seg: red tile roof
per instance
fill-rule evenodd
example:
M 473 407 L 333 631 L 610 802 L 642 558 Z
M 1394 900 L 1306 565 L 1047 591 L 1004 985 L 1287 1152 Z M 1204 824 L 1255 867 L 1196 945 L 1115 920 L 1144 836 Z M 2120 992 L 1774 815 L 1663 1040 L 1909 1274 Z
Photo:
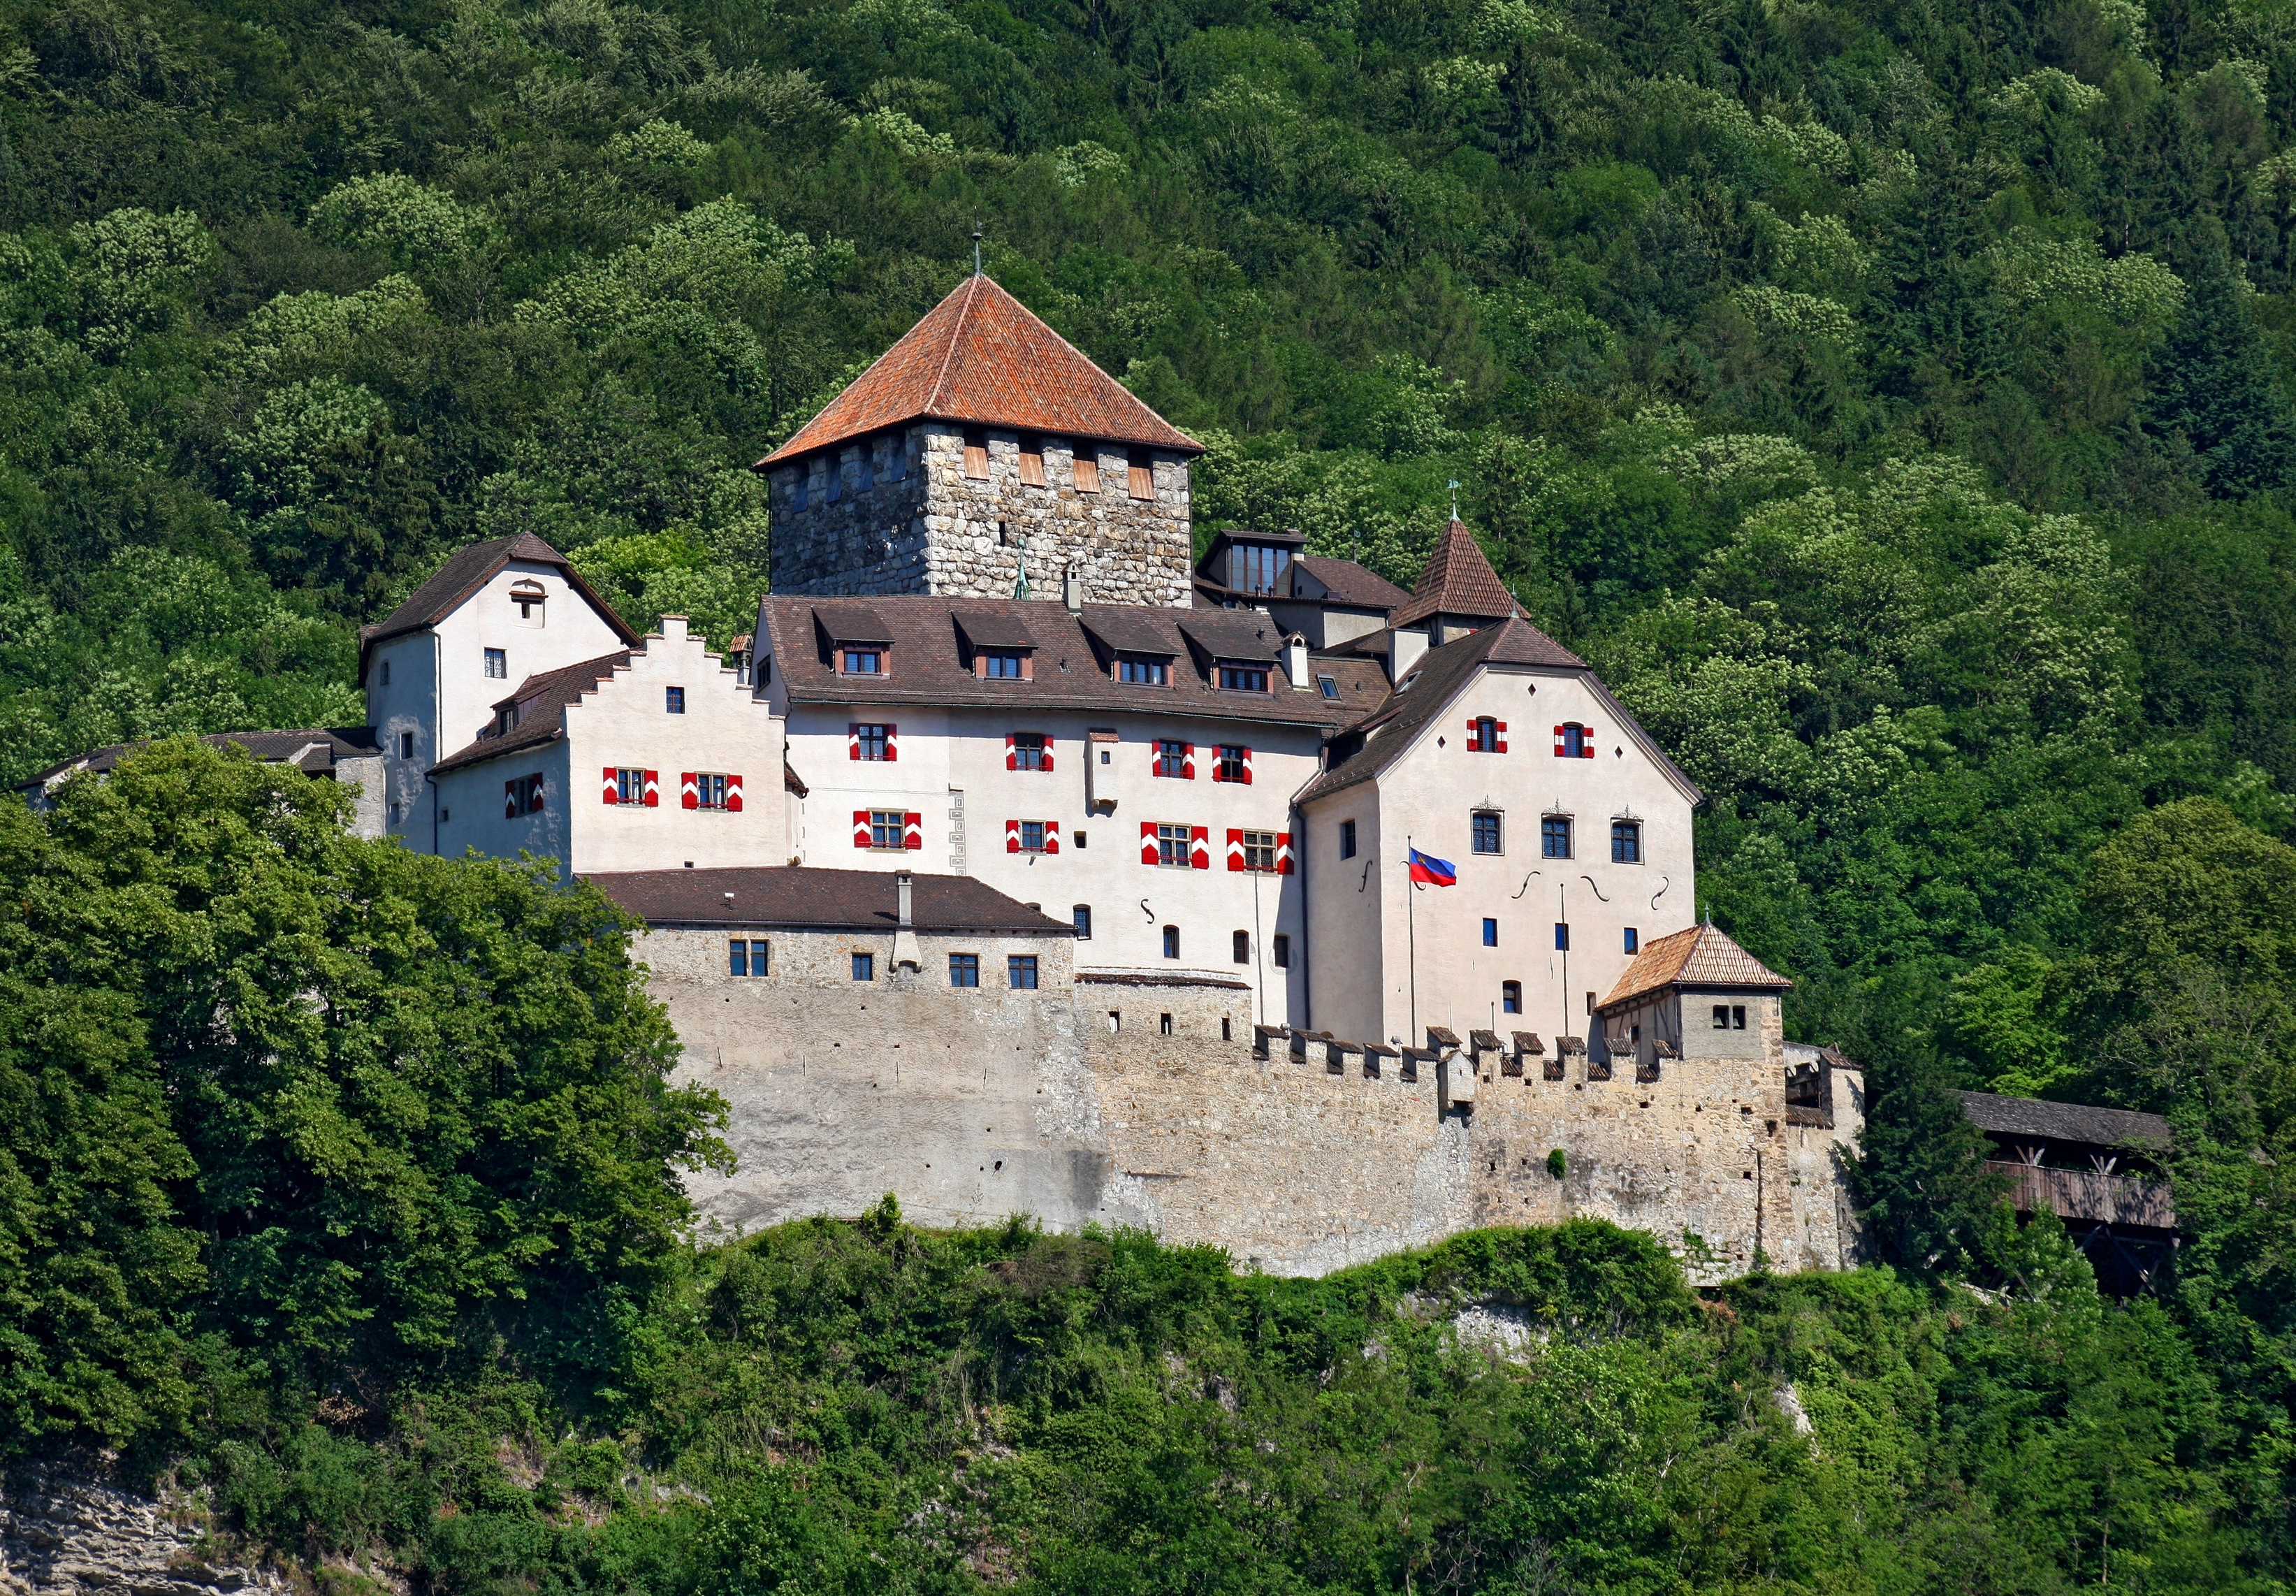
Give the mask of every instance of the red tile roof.
M 1602 1012 L 1656 990 L 1670 986 L 1785 989 L 1793 983 L 1767 968 L 1733 939 L 1708 922 L 1656 939 L 1645 945 L 1607 997 L 1597 1007 Z
M 789 440 L 757 463 L 759 469 L 860 436 L 918 419 L 977 423 L 1152 446 L 1177 452 L 1201 454 L 1202 446 L 1178 431 L 987 276 L 975 274 L 956 289 Z
M 1520 613 L 1514 600 L 1497 576 L 1465 524 L 1454 518 L 1439 536 L 1410 602 L 1390 618 L 1390 626 L 1405 626 L 1436 614 L 1458 615 L 1472 618 L 1501 618 Z

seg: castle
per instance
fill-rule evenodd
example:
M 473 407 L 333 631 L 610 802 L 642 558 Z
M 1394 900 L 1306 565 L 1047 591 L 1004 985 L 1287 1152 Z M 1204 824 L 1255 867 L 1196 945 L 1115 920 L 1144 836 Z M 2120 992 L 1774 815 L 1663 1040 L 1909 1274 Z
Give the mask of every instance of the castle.
M 1475 1224 L 1599 1213 L 1655 1232 L 1713 1276 L 1752 1263 L 1839 1266 L 1855 1251 L 1837 1168 L 1861 1121 L 1860 1075 L 1841 1056 L 1784 1043 L 1776 977 L 1696 915 L 1691 814 L 1702 797 L 1586 665 L 1533 625 L 1459 520 L 1446 527 L 1413 593 L 1278 531 L 1223 532 L 1193 559 L 1189 475 L 1200 448 L 978 273 L 758 468 L 769 482 L 775 575 L 750 635 L 712 651 L 676 616 L 638 636 L 559 552 L 529 535 L 463 549 L 360 642 L 375 827 L 421 851 L 553 857 L 647 921 L 644 956 L 687 1045 L 684 1068 L 731 1101 L 740 1172 L 695 1185 L 705 1212 L 736 1228 L 865 1206 L 890 1189 L 923 1221 L 1143 1224 L 1278 1271 L 1319 1271 Z

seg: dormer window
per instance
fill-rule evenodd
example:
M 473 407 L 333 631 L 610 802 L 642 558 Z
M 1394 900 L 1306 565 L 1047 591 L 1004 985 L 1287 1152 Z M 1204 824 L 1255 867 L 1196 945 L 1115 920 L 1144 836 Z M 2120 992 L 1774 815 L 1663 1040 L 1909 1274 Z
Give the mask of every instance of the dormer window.
M 521 581 L 512 586 L 509 595 L 520 624 L 536 626 L 544 626 L 546 593 L 539 583 L 529 579 Z
M 879 675 L 883 674 L 883 651 L 873 647 L 848 647 L 840 651 L 840 674 L 849 675 Z
M 1264 596 L 1283 594 L 1292 552 L 1288 548 L 1233 543 L 1229 549 L 1229 586 L 1234 590 L 1250 594 Z
M 519 712 L 515 704 L 504 706 L 497 713 L 496 733 L 497 736 L 505 735 L 519 724 Z
M 1267 665 L 1254 662 L 1222 660 L 1217 666 L 1218 686 L 1224 691 L 1266 694 L 1269 689 L 1270 672 Z
M 976 675 L 982 679 L 1023 680 L 1031 678 L 1029 651 L 1013 649 L 980 650 L 975 656 Z
M 1166 659 L 1130 656 L 1119 656 L 1114 667 L 1116 679 L 1119 683 L 1165 686 L 1169 684 L 1169 665 Z

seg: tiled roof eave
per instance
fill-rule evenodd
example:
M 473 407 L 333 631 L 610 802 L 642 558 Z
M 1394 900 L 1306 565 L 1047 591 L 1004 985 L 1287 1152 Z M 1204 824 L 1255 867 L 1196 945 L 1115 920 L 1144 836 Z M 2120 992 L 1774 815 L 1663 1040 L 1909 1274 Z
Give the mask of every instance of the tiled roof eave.
M 1241 721 L 1257 724 L 1272 724 L 1334 733 L 1341 723 L 1324 713 L 1312 716 L 1287 716 L 1272 708 L 1259 711 L 1234 703 L 1218 705 L 1177 699 L 1129 701 L 1087 694 L 1014 694 L 1008 700 L 945 690 L 906 687 L 892 691 L 788 685 L 784 681 L 783 692 L 790 704 L 829 706 L 874 705 L 906 705 L 999 711 L 1007 708 L 1032 710 L 1062 709 L 1108 714 L 1144 713 L 1163 717 Z

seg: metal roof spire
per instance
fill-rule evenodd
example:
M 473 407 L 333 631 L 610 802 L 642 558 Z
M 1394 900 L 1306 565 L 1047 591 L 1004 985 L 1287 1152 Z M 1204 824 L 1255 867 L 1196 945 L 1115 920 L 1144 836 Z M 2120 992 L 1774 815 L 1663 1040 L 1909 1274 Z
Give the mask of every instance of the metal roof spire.
M 974 261 L 974 276 L 982 275 L 982 241 L 985 235 L 981 225 L 977 222 L 972 233 Z

